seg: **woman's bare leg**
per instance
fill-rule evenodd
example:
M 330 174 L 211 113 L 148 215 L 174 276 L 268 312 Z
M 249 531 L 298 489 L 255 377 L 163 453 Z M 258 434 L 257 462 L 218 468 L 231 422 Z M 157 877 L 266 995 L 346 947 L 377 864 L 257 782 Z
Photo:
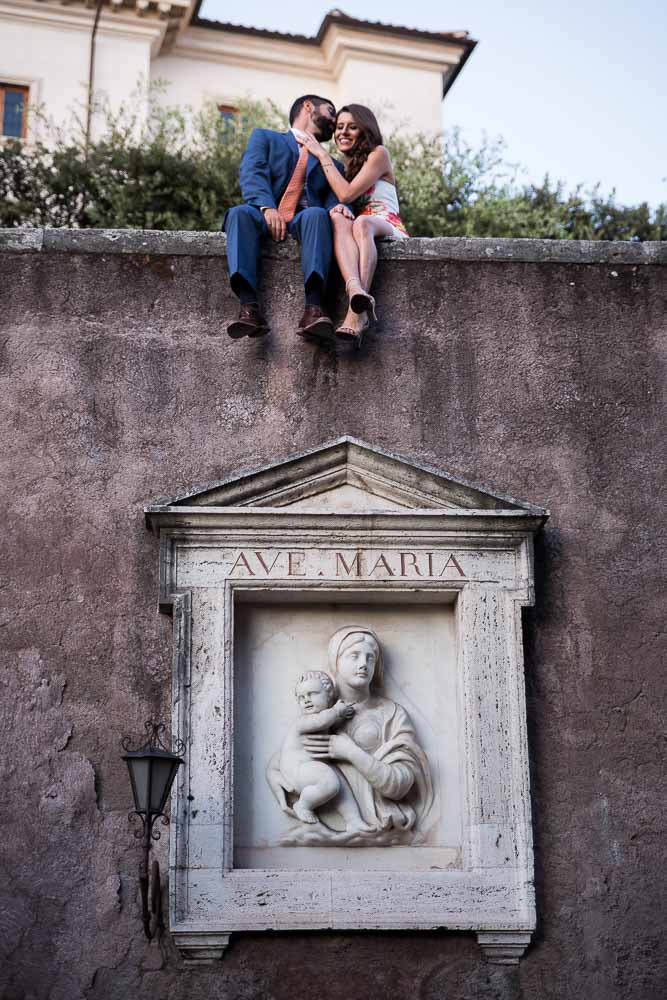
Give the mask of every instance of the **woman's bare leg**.
M 342 276 L 346 282 L 351 278 L 360 280 L 359 269 L 359 250 L 353 235 L 353 220 L 347 218 L 340 213 L 335 213 L 331 216 L 333 232 L 334 253 Z
M 359 271 L 359 251 L 357 243 L 353 235 L 353 221 L 344 217 L 341 213 L 334 213 L 331 217 L 332 221 L 334 252 L 341 274 L 346 283 L 351 279 L 361 282 Z M 355 331 L 363 329 L 366 323 L 365 315 L 358 315 L 349 308 L 343 321 L 342 325 Z
M 383 236 L 390 236 L 394 233 L 391 225 L 379 216 L 363 215 L 356 218 L 352 227 L 354 239 L 357 245 L 359 254 L 359 276 L 362 287 L 366 292 L 370 291 L 377 264 L 377 251 L 375 243 L 375 238 Z

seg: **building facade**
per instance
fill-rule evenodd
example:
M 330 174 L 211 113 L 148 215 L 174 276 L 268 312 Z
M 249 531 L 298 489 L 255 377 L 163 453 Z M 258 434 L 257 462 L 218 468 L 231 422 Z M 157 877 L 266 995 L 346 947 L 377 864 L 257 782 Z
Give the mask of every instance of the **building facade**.
M 465 32 L 427 32 L 354 19 L 335 9 L 326 15 L 316 36 L 299 36 L 212 21 L 199 17 L 200 0 L 71 0 L 0 0 L 0 118 L 3 136 L 33 138 L 39 127 L 29 108 L 39 106 L 56 125 L 62 126 L 75 110 L 82 114 L 91 101 L 105 100 L 115 112 L 132 101 L 144 113 L 150 99 L 170 105 L 199 107 L 205 102 L 216 103 L 224 114 L 232 113 L 240 101 L 270 99 L 286 111 L 299 93 L 321 92 L 338 104 L 353 101 L 370 104 L 387 124 L 408 123 L 414 131 L 438 132 L 442 128 L 442 101 L 476 44 Z M 93 118 L 93 134 L 102 126 Z

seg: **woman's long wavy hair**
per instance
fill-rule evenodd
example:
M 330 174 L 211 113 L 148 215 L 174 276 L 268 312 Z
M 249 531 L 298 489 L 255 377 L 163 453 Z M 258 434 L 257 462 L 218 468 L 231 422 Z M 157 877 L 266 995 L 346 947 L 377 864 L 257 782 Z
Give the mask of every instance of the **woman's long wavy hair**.
M 349 182 L 358 174 L 369 155 L 376 147 L 383 144 L 383 139 L 376 116 L 368 107 L 357 104 L 351 104 L 338 109 L 337 120 L 341 113 L 346 112 L 350 114 L 361 131 L 359 138 L 352 150 L 347 162 L 345 173 L 346 178 Z

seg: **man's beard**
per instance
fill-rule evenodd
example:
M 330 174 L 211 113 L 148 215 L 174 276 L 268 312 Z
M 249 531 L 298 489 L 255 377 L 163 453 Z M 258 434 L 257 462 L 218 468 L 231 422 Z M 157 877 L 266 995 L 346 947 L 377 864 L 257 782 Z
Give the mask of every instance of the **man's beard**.
M 316 137 L 322 142 L 326 142 L 330 140 L 334 133 L 335 125 L 330 119 L 319 114 L 312 119 L 313 125 L 316 130 Z

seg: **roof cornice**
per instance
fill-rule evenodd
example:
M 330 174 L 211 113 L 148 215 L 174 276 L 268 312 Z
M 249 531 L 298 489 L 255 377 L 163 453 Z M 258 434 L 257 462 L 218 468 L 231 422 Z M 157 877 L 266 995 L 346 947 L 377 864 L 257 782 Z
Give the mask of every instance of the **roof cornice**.
M 146 37 L 152 40 L 151 47 L 154 55 L 161 51 L 172 42 L 178 31 L 188 24 L 190 15 L 195 7 L 196 0 L 103 0 L 100 24 L 100 31 L 107 34 Z M 94 21 L 96 4 L 91 0 L 39 0 L 0 0 L 0 18 L 16 19 L 56 27 L 78 28 L 88 31 Z
M 331 66 L 335 76 L 344 61 L 351 33 L 367 36 L 369 53 L 374 48 L 370 36 L 381 36 L 396 42 L 413 43 L 412 51 L 401 56 L 396 53 L 385 52 L 386 61 L 431 63 L 431 68 L 441 69 L 443 76 L 443 97 L 451 87 L 477 44 L 476 39 L 470 38 L 467 31 L 424 31 L 418 28 L 406 28 L 377 21 L 365 21 L 348 15 L 339 10 L 331 10 L 324 18 L 316 35 L 298 35 L 266 28 L 253 28 L 245 25 L 209 20 L 198 15 L 204 0 L 196 0 L 190 23 L 191 27 L 233 36 L 243 35 L 250 40 L 284 43 L 289 46 L 304 46 L 321 49 L 323 54 L 332 46 L 338 50 Z M 234 62 L 245 61 L 237 52 Z M 360 50 L 365 47 L 357 43 L 351 46 Z M 420 51 L 426 43 L 427 51 Z
M 270 29 L 258 28 L 202 18 L 198 14 L 205 0 L 197 0 L 190 23 L 194 26 L 238 34 L 252 35 L 268 39 L 320 46 L 331 27 L 337 26 L 366 33 L 374 33 L 431 42 L 453 44 L 460 46 L 470 52 L 478 42 L 468 36 L 468 31 L 435 32 L 353 18 L 339 10 L 332 10 L 325 15 L 316 35 L 310 36 L 277 31 Z
M 287 65 L 319 78 L 337 80 L 348 58 L 360 58 L 366 62 L 379 62 L 419 68 L 443 75 L 443 94 L 449 89 L 477 43 L 464 32 L 430 32 L 359 20 L 335 10 L 327 14 L 315 36 L 299 35 L 202 19 L 198 14 L 202 0 L 197 0 L 189 28 L 182 32 L 177 43 L 177 53 L 191 58 L 204 57 L 215 61 L 259 69 L 268 67 L 279 69 Z

